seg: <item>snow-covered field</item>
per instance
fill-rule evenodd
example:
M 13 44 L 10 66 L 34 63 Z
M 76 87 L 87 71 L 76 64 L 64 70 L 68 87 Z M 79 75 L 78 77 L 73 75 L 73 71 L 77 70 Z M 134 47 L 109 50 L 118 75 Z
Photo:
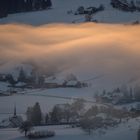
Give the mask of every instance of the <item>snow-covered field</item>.
M 6 117 L 13 115 L 14 105 L 16 102 L 17 112 L 19 114 L 25 115 L 25 113 L 27 109 L 27 107 L 32 106 L 37 102 L 39 102 L 41 106 L 43 113 L 49 112 L 52 108 L 54 105 L 59 104 L 68 103 L 72 103 L 74 100 L 69 98 L 81 98 L 86 99 L 84 100 L 94 101 L 94 97 L 93 99 L 94 93 L 92 88 L 83 88 L 79 89 L 71 88 L 62 88 L 58 89 L 52 89 L 27 91 L 24 95 L 16 95 L 10 96 L 0 97 L 0 120 Z M 70 97 L 68 98 L 69 99 L 60 98 L 58 97 Z M 88 103 L 89 106 L 93 105 L 91 104 L 93 103 Z M 7 113 L 11 113 L 12 114 L 7 114 Z M 48 96 L 49 95 L 51 96 Z
M 140 121 L 138 120 L 140 119 L 132 119 L 119 126 L 115 128 L 110 128 L 106 130 L 102 129 L 97 130 L 95 131 L 90 135 L 89 135 L 79 128 L 72 128 L 69 126 L 49 126 L 33 128 L 36 130 L 51 130 L 55 131 L 56 135 L 56 136 L 51 138 L 47 138 L 47 139 L 54 140 L 94 140 L 92 139 L 97 140 L 125 140 L 123 139 L 130 140 L 137 140 L 137 130 L 139 126 Z M 0 129 L 0 140 L 27 140 L 27 138 L 23 137 L 23 134 L 19 134 L 21 133 L 16 129 Z

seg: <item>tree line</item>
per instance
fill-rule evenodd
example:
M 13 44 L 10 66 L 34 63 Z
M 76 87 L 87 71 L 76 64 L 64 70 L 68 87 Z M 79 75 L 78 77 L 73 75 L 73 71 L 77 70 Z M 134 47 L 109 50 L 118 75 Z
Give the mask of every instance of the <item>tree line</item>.
M 47 114 L 42 113 L 40 105 L 37 101 L 34 106 L 30 107 L 28 107 L 26 113 L 27 121 L 31 122 L 32 125 L 36 126 L 45 124 L 46 125 L 55 124 L 68 123 L 72 122 L 76 122 L 77 119 L 80 118 L 81 115 L 84 109 L 84 101 L 83 99 L 79 99 L 77 100 L 71 104 L 62 104 L 58 105 L 60 104 L 54 106 L 50 112 L 46 113 Z
M 129 2 L 126 0 L 111 0 L 111 3 L 110 3 L 114 9 L 115 8 L 116 8 L 120 10 L 133 12 L 136 11 L 140 11 L 139 2 L 140 1 L 136 1 L 135 4 L 133 0 L 132 0 Z
M 5 17 L 9 14 L 17 13 L 22 12 L 34 11 L 46 9 L 51 7 L 52 5 L 52 4 L 51 0 L 0 0 L 0 18 Z
M 59 104 L 54 106 L 51 111 L 47 113 L 44 116 L 44 113 L 42 113 L 40 105 L 37 101 L 34 106 L 30 107 L 28 107 L 26 113 L 27 119 L 25 123 L 28 126 L 54 125 L 67 124 L 71 124 L 73 128 L 74 127 L 79 127 L 89 134 L 91 134 L 91 132 L 99 128 L 103 128 L 107 129 L 108 128 L 115 127 L 122 123 L 124 119 L 125 120 L 128 121 L 128 117 L 129 118 L 137 117 L 139 114 L 138 112 L 138 115 L 135 115 L 130 111 L 124 108 L 123 109 L 119 109 L 115 108 L 112 106 L 98 106 L 94 105 L 92 106 L 88 109 L 86 109 L 85 102 L 83 99 L 79 99 L 70 104 L 69 103 L 63 104 Z

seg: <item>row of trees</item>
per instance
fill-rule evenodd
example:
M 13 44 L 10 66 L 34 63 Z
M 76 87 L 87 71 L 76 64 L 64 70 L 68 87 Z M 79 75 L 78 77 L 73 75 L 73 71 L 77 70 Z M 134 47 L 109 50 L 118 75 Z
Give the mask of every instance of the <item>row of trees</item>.
M 46 114 L 45 117 L 45 124 L 58 124 L 62 123 L 62 119 L 63 121 L 64 119 L 65 123 L 70 121 L 70 118 L 75 118 L 75 119 L 80 117 L 80 114 L 84 108 L 84 101 L 83 99 L 79 99 L 71 104 L 55 105 L 52 110 L 52 111 Z M 41 110 L 40 104 L 37 101 L 34 106 L 30 107 L 28 107 L 26 112 L 27 120 L 23 122 L 19 129 L 22 134 L 23 132 L 26 137 L 29 131 L 30 132 L 34 126 L 42 125 L 43 121 L 43 114 Z
M 35 70 L 31 70 L 33 71 L 29 74 L 27 74 L 27 71 L 26 73 L 22 67 L 19 71 L 19 73 L 17 77 L 15 78 L 12 74 L 8 74 L 3 77 L 0 78 L 0 81 L 7 82 L 13 87 L 18 83 L 20 83 L 18 82 L 24 83 L 28 85 L 35 84 L 43 84 L 44 82 L 44 78 L 41 74 L 37 74 L 39 73 Z
M 50 122 L 54 124 L 57 123 L 57 124 L 63 122 L 69 123 L 70 122 L 76 122 L 80 117 L 84 111 L 84 100 L 82 99 L 78 99 L 78 100 L 72 103 L 73 104 L 68 104 L 58 105 L 54 106 L 54 107 L 52 111 L 51 113 L 50 111 L 49 117 L 50 115 L 50 119 L 48 117 L 48 123 L 49 121 L 50 120 Z
M 140 4 L 138 0 L 135 4 L 133 0 L 132 0 L 129 2 L 126 0 L 111 0 L 111 3 L 112 7 L 125 11 L 129 11 L 133 12 L 137 10 L 138 11 L 140 11 L 140 7 L 139 4 Z
M 126 120 L 127 121 L 129 117 L 134 117 L 131 111 L 129 111 L 126 109 L 117 109 L 111 106 L 97 106 L 95 105 L 89 108 L 90 109 L 85 109 L 85 102 L 83 99 L 79 99 L 77 100 L 71 104 L 66 103 L 68 104 L 55 105 L 52 110 L 52 111 L 46 114 L 44 120 L 44 116 L 41 110 L 40 106 L 38 102 L 32 107 L 28 107 L 26 114 L 27 116 L 27 121 L 23 123 L 22 127 L 19 129 L 24 130 L 25 134 L 26 135 L 29 130 L 30 130 L 32 126 L 36 126 L 44 124 L 49 124 L 49 125 L 53 124 L 53 125 L 57 124 L 68 123 L 72 123 L 81 127 L 86 133 L 87 131 L 90 135 L 92 131 L 100 128 L 104 128 L 106 129 L 112 127 L 114 127 L 123 122 L 122 121 L 122 120 Z M 45 123 L 44 121 L 45 119 Z
M 36 104 L 32 107 L 28 107 L 27 112 L 26 110 L 27 119 L 30 123 L 31 121 L 31 124 L 36 125 L 34 126 L 39 125 L 40 125 L 42 120 L 42 114 L 40 106 L 41 105 L 37 102 L 38 103 L 34 103 Z
M 122 120 L 128 121 L 130 117 L 133 117 L 131 113 L 125 109 L 118 109 L 114 108 L 111 106 L 97 106 L 95 105 L 88 109 L 89 110 L 84 110 L 84 101 L 81 99 L 80 99 L 71 104 L 67 104 L 61 105 L 61 107 L 57 105 L 52 109 L 52 112 L 46 115 L 46 124 L 48 124 L 48 122 L 52 122 L 52 124 L 60 124 L 62 120 L 62 119 L 67 121 L 68 123 L 70 120 L 66 118 L 75 118 L 75 123 L 78 118 L 78 126 L 79 126 L 86 132 L 90 135 L 92 132 L 100 128 L 107 129 L 109 128 L 118 126 L 119 124 L 123 122 Z M 37 125 L 41 125 L 42 117 L 42 115 L 39 103 L 36 103 L 33 107 L 29 107 L 27 110 L 27 121 L 23 122 L 20 128 L 19 127 L 20 131 L 25 133 L 25 136 L 27 136 L 27 133 L 31 130 L 33 126 Z M 137 136 L 138 134 L 138 140 L 140 139 L 140 131 L 139 129 Z
M 51 0 L 0 0 L 0 18 L 3 17 L 7 16 L 8 14 L 22 12 L 33 11 L 50 8 L 52 5 L 52 4 Z
M 45 117 L 45 124 L 57 124 L 75 122 L 79 122 L 81 118 L 85 119 L 92 118 L 96 116 L 101 113 L 106 114 L 106 117 L 111 118 L 115 118 L 120 120 L 120 119 L 128 117 L 130 115 L 128 111 L 126 110 L 124 110 L 116 109 L 110 106 L 111 107 L 99 106 L 99 107 L 95 105 L 96 106 L 93 106 L 87 110 L 85 110 L 85 102 L 83 99 L 79 99 L 77 100 L 71 104 L 65 104 L 55 105 L 52 110 L 52 111 L 46 114 Z M 43 122 L 44 117 L 41 110 L 39 103 L 38 102 L 32 107 L 28 107 L 27 112 L 26 110 L 27 120 L 30 122 L 34 125 L 41 125 L 44 121 Z
M 119 124 L 123 122 L 123 120 L 129 121 L 127 120 L 129 119 L 127 118 L 132 117 L 132 113 L 130 112 L 126 109 L 117 109 L 111 106 L 92 106 L 91 108 L 86 111 L 80 120 L 80 125 L 82 129 L 90 135 L 92 132 L 93 131 L 100 128 L 107 129 L 109 128 L 118 126 Z
M 78 99 L 78 100 L 72 103 L 73 104 L 69 104 L 55 105 L 52 110 L 52 111 L 46 114 L 44 118 L 44 116 L 41 110 L 40 106 L 38 102 L 32 107 L 28 107 L 26 113 L 27 117 L 27 121 L 31 122 L 32 124 L 36 126 L 37 125 L 42 125 L 43 123 L 48 124 L 54 124 L 67 123 L 71 122 L 76 121 L 76 119 L 80 117 L 82 112 L 83 112 L 84 106 L 84 100 L 82 99 Z

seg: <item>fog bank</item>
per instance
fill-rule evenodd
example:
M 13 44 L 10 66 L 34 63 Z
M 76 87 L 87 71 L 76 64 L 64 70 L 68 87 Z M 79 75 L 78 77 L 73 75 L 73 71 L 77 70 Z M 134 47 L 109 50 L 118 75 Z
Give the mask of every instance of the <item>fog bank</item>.
M 12 62 L 16 63 L 25 62 L 33 62 L 37 64 L 41 67 L 45 67 L 47 72 L 47 69 L 56 69 L 56 71 L 66 71 L 75 73 L 80 75 L 89 75 L 99 74 L 109 75 L 114 78 L 118 78 L 140 76 L 140 67 L 139 63 L 140 59 L 140 26 L 124 25 L 118 25 L 100 24 L 88 23 L 86 24 L 53 24 L 42 26 L 36 27 L 24 25 L 9 24 L 5 25 L 0 25 L 0 69 L 6 63 Z

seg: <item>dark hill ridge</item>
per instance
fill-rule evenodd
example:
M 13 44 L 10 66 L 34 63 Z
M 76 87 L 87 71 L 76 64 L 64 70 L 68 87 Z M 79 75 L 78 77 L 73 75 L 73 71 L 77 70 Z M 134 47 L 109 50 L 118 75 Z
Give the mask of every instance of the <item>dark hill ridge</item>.
M 1 0 L 0 3 L 0 18 L 5 17 L 9 14 L 24 12 L 34 11 L 43 10 L 44 10 L 51 7 L 52 5 L 52 4 L 51 0 Z

